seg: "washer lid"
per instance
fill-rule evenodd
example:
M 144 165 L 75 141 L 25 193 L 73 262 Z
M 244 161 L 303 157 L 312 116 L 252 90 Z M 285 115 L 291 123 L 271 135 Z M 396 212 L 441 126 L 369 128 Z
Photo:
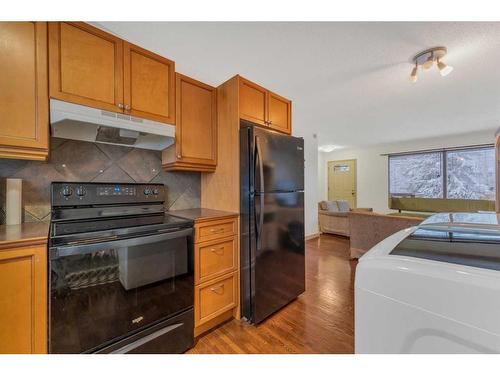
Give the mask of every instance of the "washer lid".
M 457 264 L 487 269 L 500 270 L 500 227 L 498 217 L 495 213 L 480 213 L 476 214 L 464 213 L 442 214 L 435 215 L 423 222 L 416 230 L 403 240 L 391 251 L 389 255 L 399 255 Z

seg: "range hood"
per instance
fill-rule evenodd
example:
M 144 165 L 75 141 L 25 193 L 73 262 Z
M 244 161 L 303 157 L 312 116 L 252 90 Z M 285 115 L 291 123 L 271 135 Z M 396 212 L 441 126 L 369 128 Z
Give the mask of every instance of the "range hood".
M 163 150 L 173 144 L 175 140 L 175 126 L 169 124 L 157 122 L 122 114 L 51 99 L 50 104 L 50 114 L 51 132 L 53 137 L 110 144 L 156 150 Z

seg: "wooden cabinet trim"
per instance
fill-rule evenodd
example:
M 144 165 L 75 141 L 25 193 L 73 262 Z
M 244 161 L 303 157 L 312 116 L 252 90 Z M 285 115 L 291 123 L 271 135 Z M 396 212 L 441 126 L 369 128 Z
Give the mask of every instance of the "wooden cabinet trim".
M 130 110 L 125 110 L 124 112 L 131 115 L 160 122 L 175 124 L 176 120 L 175 87 L 175 62 L 136 45 L 123 41 L 123 73 L 123 85 L 124 89 L 123 94 L 125 106 L 130 106 Z M 168 103 L 168 115 L 165 116 L 160 114 L 140 110 L 134 107 L 132 96 L 132 75 L 131 52 L 137 53 L 143 56 L 154 60 L 168 66 Z
M 122 112 L 118 105 L 123 103 L 123 40 L 83 22 L 49 22 L 49 91 L 51 97 L 65 101 L 120 113 Z M 94 35 L 113 43 L 115 47 L 114 62 L 114 103 L 110 103 L 92 98 L 70 93 L 66 93 L 62 91 L 62 81 L 61 76 L 62 72 L 60 51 L 61 47 L 61 24 L 67 24 Z
M 47 22 L 32 22 L 34 35 L 34 72 L 35 76 L 34 89 L 35 102 L 34 119 L 35 134 L 33 138 L 12 134 L 6 134 L 0 135 L 0 157 L 31 160 L 46 160 L 48 156 L 49 142 L 49 124 L 48 91 L 48 74 L 47 57 L 48 53 L 47 42 Z

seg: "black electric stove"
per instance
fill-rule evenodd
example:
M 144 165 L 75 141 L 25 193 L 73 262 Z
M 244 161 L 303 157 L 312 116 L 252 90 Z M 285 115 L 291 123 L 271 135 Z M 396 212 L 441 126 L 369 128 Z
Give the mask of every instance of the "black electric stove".
M 49 243 L 49 279 L 50 299 L 49 352 L 54 353 L 180 353 L 192 346 L 194 317 L 193 312 L 194 290 L 193 239 L 193 221 L 166 215 L 164 211 L 165 187 L 159 184 L 123 184 L 54 182 L 51 187 L 52 212 Z

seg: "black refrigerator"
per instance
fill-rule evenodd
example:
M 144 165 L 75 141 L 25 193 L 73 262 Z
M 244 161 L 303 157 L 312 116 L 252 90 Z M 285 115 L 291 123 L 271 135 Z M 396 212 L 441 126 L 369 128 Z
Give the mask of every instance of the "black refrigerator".
M 242 317 L 252 323 L 257 324 L 293 300 L 305 291 L 304 184 L 304 139 L 285 135 L 258 127 L 246 121 L 240 121 L 240 163 L 241 201 L 240 205 L 241 241 L 241 305 Z

